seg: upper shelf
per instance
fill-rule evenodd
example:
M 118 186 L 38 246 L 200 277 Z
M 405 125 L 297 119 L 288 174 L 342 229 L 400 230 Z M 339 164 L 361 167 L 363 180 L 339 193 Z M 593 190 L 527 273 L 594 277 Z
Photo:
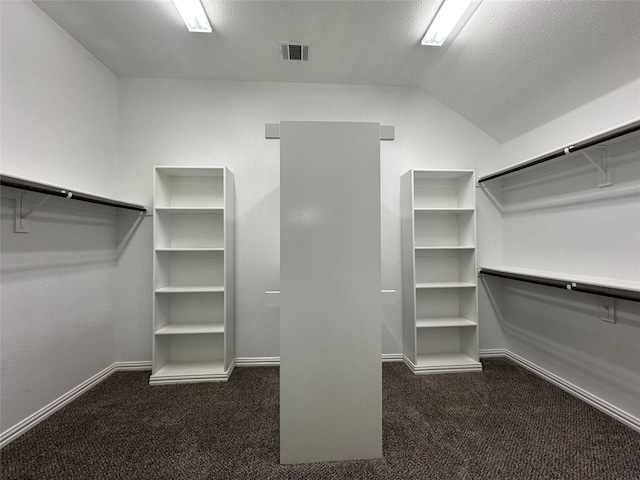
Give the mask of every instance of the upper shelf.
M 568 146 L 517 164 L 487 175 L 478 179 L 479 184 L 518 172 L 531 167 L 550 161 L 555 160 L 564 156 L 592 147 L 597 146 L 606 142 L 626 136 L 640 131 L 640 119 L 629 124 L 607 131 L 603 133 L 579 142 L 568 145 Z
M 4 174 L 0 174 L 0 185 L 31 191 L 54 196 L 66 198 L 123 209 L 132 210 L 140 212 L 145 212 L 148 210 L 142 205 L 123 202 L 105 197 L 94 195 L 36 181 L 19 177 Z
M 622 280 L 581 275 L 542 271 L 533 269 L 509 266 L 484 266 L 479 269 L 480 275 L 488 275 L 558 288 L 633 301 L 640 302 L 640 282 Z

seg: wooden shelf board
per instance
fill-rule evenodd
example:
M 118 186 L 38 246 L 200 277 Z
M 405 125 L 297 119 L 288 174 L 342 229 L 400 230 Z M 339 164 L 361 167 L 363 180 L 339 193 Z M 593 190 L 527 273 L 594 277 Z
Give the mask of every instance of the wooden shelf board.
M 218 375 L 224 373 L 224 363 L 221 358 L 220 360 L 184 362 L 170 362 L 164 365 L 153 377 L 167 377 L 191 375 Z
M 220 213 L 224 211 L 223 207 L 167 207 L 156 207 L 155 210 L 159 213 Z
M 420 318 L 416 320 L 416 328 L 426 328 L 449 327 L 477 327 L 476 323 L 468 319 L 461 317 L 436 317 L 432 318 Z
M 441 250 L 475 250 L 475 247 L 470 245 L 468 246 L 456 246 L 450 245 L 452 246 L 415 246 L 415 251 L 422 250 L 436 250 L 434 251 Z
M 160 248 L 155 248 L 156 252 L 224 252 L 224 247 L 162 247 Z
M 476 285 L 474 283 L 466 282 L 417 282 L 416 285 L 416 289 L 431 289 L 454 288 L 475 288 Z
M 157 335 L 169 335 L 192 334 L 220 334 L 224 333 L 224 325 L 220 324 L 169 324 L 159 329 L 154 333 Z
M 476 210 L 472 208 L 414 208 L 414 212 L 419 213 L 419 212 L 430 213 L 443 213 L 447 214 L 458 213 L 470 213 Z
M 216 286 L 207 286 L 203 287 L 193 286 L 182 287 L 175 286 L 171 287 L 167 287 L 157 288 L 154 293 L 207 293 L 224 292 L 224 287 Z
M 480 362 L 474 360 L 463 353 L 459 352 L 447 352 L 443 353 L 417 354 L 417 366 L 440 366 L 463 365 L 475 365 Z

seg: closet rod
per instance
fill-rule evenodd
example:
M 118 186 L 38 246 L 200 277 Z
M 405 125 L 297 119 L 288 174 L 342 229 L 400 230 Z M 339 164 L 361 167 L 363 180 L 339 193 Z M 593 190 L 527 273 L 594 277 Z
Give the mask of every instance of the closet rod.
M 3 174 L 0 174 L 0 185 L 34 192 L 86 202 L 114 207 L 142 212 L 148 211 L 144 206 L 140 205 L 123 202 L 102 197 L 73 191 L 54 186 Z
M 585 283 L 572 282 L 570 281 L 546 278 L 529 275 L 499 271 L 485 268 L 481 268 L 478 274 L 492 276 L 541 285 L 584 293 L 615 298 L 629 301 L 640 302 L 640 292 L 618 288 L 607 287 Z
M 576 143 L 559 150 L 537 157 L 501 171 L 479 178 L 477 182 L 481 183 L 513 173 L 564 156 L 609 140 L 615 139 L 640 130 L 640 120 L 628 124 L 595 136 L 581 142 Z

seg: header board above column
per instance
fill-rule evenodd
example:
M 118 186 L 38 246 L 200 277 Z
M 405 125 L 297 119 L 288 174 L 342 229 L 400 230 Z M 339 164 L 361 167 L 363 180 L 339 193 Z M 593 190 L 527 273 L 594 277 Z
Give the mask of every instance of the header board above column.
M 395 138 L 395 127 L 391 125 L 380 125 L 380 141 L 393 141 Z M 280 139 L 280 124 L 279 123 L 275 124 L 265 124 L 265 139 Z

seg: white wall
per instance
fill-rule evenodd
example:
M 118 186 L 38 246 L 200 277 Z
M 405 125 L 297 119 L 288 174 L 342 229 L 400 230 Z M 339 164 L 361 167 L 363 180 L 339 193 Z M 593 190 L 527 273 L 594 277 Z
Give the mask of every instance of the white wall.
M 13 232 L 13 200 L 3 198 L 1 215 L 1 343 L 0 366 L 1 393 L 0 430 L 6 430 L 113 363 L 115 359 L 115 303 L 112 289 L 115 277 L 116 222 L 112 211 L 59 199 L 52 200 L 30 217 L 31 233 L 17 234 Z M 23 176 L 105 195 L 116 193 L 117 163 L 117 78 L 30 2 L 1 2 L 1 79 L 2 85 L 1 168 L 3 173 Z M 17 193 L 12 189 L 2 188 L 3 197 Z M 36 201 L 38 194 L 29 197 Z
M 382 288 L 401 290 L 400 214 L 399 177 L 410 168 L 476 168 L 488 171 L 499 168 L 498 144 L 487 135 L 419 89 L 327 85 L 120 78 L 119 83 L 119 173 L 120 197 L 150 206 L 152 202 L 152 165 L 222 165 L 234 172 L 236 184 L 236 351 L 238 357 L 273 357 L 279 355 L 279 322 L 277 309 L 264 307 L 264 291 L 279 289 L 279 141 L 264 139 L 264 124 L 285 120 L 350 121 L 377 122 L 395 126 L 396 141 L 381 143 L 382 255 Z M 119 326 L 119 342 L 126 336 L 130 348 L 122 352 L 121 360 L 149 359 L 151 355 L 151 305 L 148 287 L 150 283 L 151 222 L 147 219 L 137 234 L 145 238 L 130 247 L 131 268 L 149 279 L 134 286 L 133 298 L 140 298 L 122 317 Z M 396 354 L 402 352 L 401 294 L 397 305 L 383 308 L 383 353 Z M 484 241 L 486 249 L 496 248 L 494 241 Z M 486 229 L 487 236 L 495 236 L 496 230 Z M 494 348 L 502 346 L 497 338 Z
M 544 153 L 562 148 L 576 142 L 596 135 L 608 130 L 631 122 L 640 118 L 640 78 L 637 79 L 587 103 L 578 108 L 563 115 L 501 145 L 501 156 L 504 167 L 536 157 Z
M 565 273 L 598 276 L 640 283 L 640 142 L 636 141 L 635 148 L 629 148 L 626 154 L 615 156 L 612 165 L 613 186 L 596 187 L 596 170 L 579 154 L 505 181 L 501 190 L 504 210 L 504 264 Z M 501 326 L 507 349 L 629 413 L 640 419 L 640 304 L 616 299 L 616 324 L 610 324 L 599 320 L 599 306 L 607 300 L 594 296 L 516 282 L 491 280 L 491 289 L 498 294 L 498 309 L 503 317 Z M 503 145 L 501 150 L 505 166 L 563 147 L 590 136 L 640 118 L 640 79 Z
M 1 2 L 2 14 L 1 44 L 2 50 L 2 94 L 1 98 L 2 118 L 2 171 L 17 175 L 107 196 L 115 196 L 117 172 L 117 102 L 116 77 L 31 2 Z

